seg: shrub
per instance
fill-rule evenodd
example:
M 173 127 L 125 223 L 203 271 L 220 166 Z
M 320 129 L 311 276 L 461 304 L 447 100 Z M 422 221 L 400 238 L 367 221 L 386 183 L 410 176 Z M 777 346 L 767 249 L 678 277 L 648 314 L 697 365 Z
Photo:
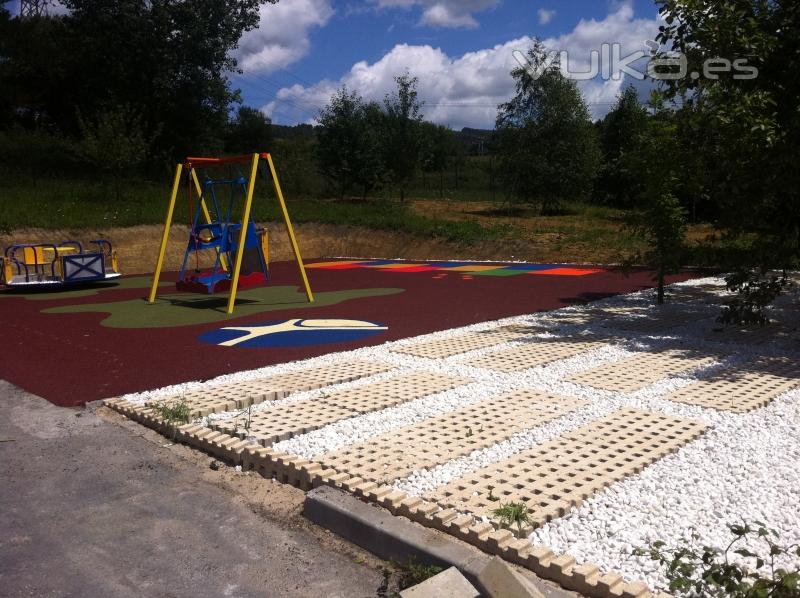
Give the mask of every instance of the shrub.
M 733 537 L 724 551 L 705 545 L 700 552 L 692 547 L 682 547 L 667 550 L 663 542 L 654 542 L 649 549 L 638 549 L 633 553 L 642 556 L 648 556 L 662 566 L 669 583 L 669 591 L 677 597 L 685 597 L 784 598 L 796 598 L 800 596 L 800 569 L 788 570 L 776 566 L 776 558 L 782 555 L 791 554 L 800 557 L 800 545 L 785 546 L 778 545 L 778 534 L 759 521 L 752 524 L 730 525 L 729 529 Z M 754 536 L 767 547 L 768 560 L 741 546 L 745 539 Z M 735 554 L 742 557 L 735 562 L 730 557 Z

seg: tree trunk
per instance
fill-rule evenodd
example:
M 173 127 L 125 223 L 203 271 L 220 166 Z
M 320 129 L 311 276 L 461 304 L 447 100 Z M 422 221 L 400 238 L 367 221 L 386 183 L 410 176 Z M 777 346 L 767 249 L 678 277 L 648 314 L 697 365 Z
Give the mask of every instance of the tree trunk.
M 664 295 L 665 275 L 663 267 L 660 267 L 658 273 L 657 305 L 662 305 L 664 302 Z
M 443 199 L 444 197 L 444 169 L 440 170 L 440 198 Z
M 496 195 L 494 182 L 493 161 L 493 157 L 490 156 L 489 169 L 489 181 L 492 197 L 493 204 L 496 200 Z

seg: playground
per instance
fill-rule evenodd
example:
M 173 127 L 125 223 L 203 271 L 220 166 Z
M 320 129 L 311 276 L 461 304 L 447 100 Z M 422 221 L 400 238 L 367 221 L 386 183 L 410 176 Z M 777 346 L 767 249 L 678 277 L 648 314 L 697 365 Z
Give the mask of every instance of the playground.
M 2 347 L 3 378 L 58 405 L 79 405 L 89 401 L 276 364 L 283 363 L 490 320 L 551 309 L 639 289 L 651 285 L 649 273 L 641 272 L 626 278 L 620 271 L 588 269 L 584 275 L 547 274 L 545 270 L 525 271 L 520 265 L 452 264 L 425 265 L 409 262 L 385 262 L 383 266 L 355 267 L 352 260 L 309 260 L 308 274 L 315 293 L 315 303 L 309 303 L 298 283 L 295 263 L 285 262 L 271 264 L 271 283 L 239 292 L 234 316 L 226 315 L 226 296 L 184 293 L 175 289 L 176 272 L 164 275 L 155 304 L 146 302 L 152 277 L 127 275 L 117 283 L 52 293 L 0 291 L 0 303 L 8 340 Z M 379 329 L 320 333 L 301 331 L 302 338 L 289 342 L 286 335 L 264 335 L 254 342 L 225 347 L 226 328 L 259 326 L 294 320 L 355 320 L 377 324 Z M 48 359 L 49 376 L 41 376 L 42 359 Z
M 716 317 L 728 293 L 721 279 L 690 270 L 667 278 L 667 304 L 654 306 L 653 272 L 597 265 L 393 259 L 377 256 L 303 256 L 269 153 L 227 158 L 189 158 L 177 166 L 153 275 L 128 275 L 107 240 L 95 252 L 74 241 L 16 246 L 5 252 L 4 275 L 8 288 L 0 292 L 6 339 L 0 350 L 3 379 L 62 407 L 104 399 L 105 406 L 239 469 L 306 490 L 322 485 L 334 487 L 522 566 L 569 589 L 593 596 L 644 596 L 667 585 L 655 564 L 634 552 L 656 541 L 685 542 L 694 534 L 704 542 L 723 546 L 718 521 L 761 519 L 790 543 L 798 540 L 800 477 L 785 455 L 799 457 L 798 417 L 800 316 L 795 289 L 779 299 L 765 328 L 719 327 Z M 257 184 L 270 179 L 293 260 L 270 261 L 270 239 L 283 232 L 259 227 L 250 216 Z M 190 222 L 179 271 L 167 271 L 167 252 L 180 198 L 186 198 Z M 500 507 L 511 505 L 523 514 L 513 528 Z M 758 542 L 748 542 L 747 549 L 766 559 Z M 782 554 L 781 563 L 792 566 L 792 556 Z

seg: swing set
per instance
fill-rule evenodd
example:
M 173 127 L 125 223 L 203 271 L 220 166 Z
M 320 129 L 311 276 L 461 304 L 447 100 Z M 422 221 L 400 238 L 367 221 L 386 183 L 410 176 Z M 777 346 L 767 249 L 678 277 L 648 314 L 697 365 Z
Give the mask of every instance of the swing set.
M 186 173 L 186 181 L 191 229 L 176 287 L 180 291 L 212 294 L 228 291 L 227 314 L 233 313 L 238 289 L 254 286 L 269 281 L 269 238 L 266 230 L 257 228 L 251 216 L 253 198 L 260 159 L 268 165 L 274 188 L 309 303 L 314 300 L 272 158 L 269 153 L 257 153 L 249 155 L 218 158 L 190 157 L 177 166 L 152 285 L 148 301 L 154 304 L 165 256 L 177 199 Z M 203 168 L 226 166 L 230 169 L 227 178 L 212 178 L 206 173 L 202 179 L 198 173 Z M 213 266 L 204 269 L 200 267 L 200 254 L 205 251 L 214 251 Z M 249 178 L 237 169 L 248 162 L 250 166 Z M 241 220 L 233 220 L 241 203 Z M 189 267 L 193 256 L 195 264 L 193 273 Z

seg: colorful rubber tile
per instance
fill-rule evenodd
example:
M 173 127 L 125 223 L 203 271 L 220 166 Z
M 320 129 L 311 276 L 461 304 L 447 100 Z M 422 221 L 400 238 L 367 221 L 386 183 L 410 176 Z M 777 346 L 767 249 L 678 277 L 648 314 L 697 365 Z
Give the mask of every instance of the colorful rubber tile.
M 487 276 L 504 277 L 517 276 L 526 274 L 526 271 L 508 269 L 506 268 L 498 268 L 493 270 L 479 271 L 473 272 L 474 275 L 479 276 Z
M 547 270 L 527 272 L 528 274 L 535 275 L 544 275 L 567 276 L 584 276 L 607 271 L 603 269 L 579 268 L 568 268 L 556 268 Z
M 494 270 L 502 267 L 503 266 L 498 264 L 496 265 L 479 265 L 475 264 L 477 265 L 462 266 L 451 268 L 447 268 L 448 271 L 465 272 L 479 272 L 483 271 Z
M 316 269 L 339 270 L 356 269 L 362 267 L 362 262 L 350 261 L 345 261 L 341 262 L 322 262 L 304 265 L 307 268 Z
M 523 263 L 519 264 L 511 264 L 504 266 L 508 269 L 523 271 L 531 271 L 529 272 L 544 270 L 549 270 L 559 268 L 561 268 L 561 266 L 549 264 L 534 264 Z

